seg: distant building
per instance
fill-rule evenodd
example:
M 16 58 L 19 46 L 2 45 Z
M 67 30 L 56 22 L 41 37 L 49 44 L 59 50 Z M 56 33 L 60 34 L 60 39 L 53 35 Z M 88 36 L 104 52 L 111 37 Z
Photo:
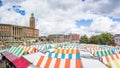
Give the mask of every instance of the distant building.
M 71 36 L 71 42 L 74 43 L 79 43 L 80 39 L 79 35 L 77 34 L 73 34 L 69 35 Z
M 120 45 L 120 34 L 115 34 L 114 38 L 114 42 L 116 45 Z
M 21 44 L 26 41 L 26 42 L 30 41 L 28 42 L 32 41 L 30 40 L 34 41 L 39 39 L 39 30 L 37 29 L 35 29 L 35 20 L 34 15 L 32 12 L 30 19 L 30 27 L 20 26 L 8 24 L 0 24 L 0 43 L 10 45 L 10 43 L 20 43 Z
M 71 34 L 67 35 L 61 34 L 51 34 L 53 35 L 48 35 L 49 41 L 57 43 L 65 42 L 78 43 L 79 43 L 79 39 L 80 39 L 78 34 Z
M 40 36 L 39 39 L 39 41 L 48 41 L 48 38 L 45 36 Z
M 70 34 L 68 35 L 64 35 L 64 42 L 71 42 L 71 35 Z
M 49 41 L 54 42 L 59 42 L 57 43 L 64 42 L 64 35 L 62 34 L 53 34 L 48 36 L 49 40 Z

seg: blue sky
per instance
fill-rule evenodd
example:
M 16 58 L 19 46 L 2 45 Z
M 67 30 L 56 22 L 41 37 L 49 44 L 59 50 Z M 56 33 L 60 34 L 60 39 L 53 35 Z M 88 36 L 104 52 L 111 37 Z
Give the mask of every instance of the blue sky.
M 109 18 L 113 20 L 113 21 L 120 22 L 120 18 L 117 18 L 111 17 Z
M 86 27 L 90 26 L 90 24 L 94 21 L 91 19 L 86 20 L 82 19 L 83 20 L 78 20 L 77 19 L 76 24 L 78 28 L 81 26 L 86 26 Z
M 1 0 L 0 1 L 0 6 L 4 5 L 3 4 Z
M 13 5 L 12 8 L 15 12 L 21 14 L 21 15 L 25 15 L 25 10 L 21 9 L 20 10 L 21 6 L 19 6 Z
M 117 1 L 113 0 L 13 0 L 0 0 L 0 23 L 5 24 L 11 24 L 16 25 L 25 26 L 29 27 L 29 18 L 32 12 L 33 14 L 34 12 L 36 23 L 36 28 L 40 30 L 39 34 L 41 35 L 58 34 L 60 33 L 67 34 L 71 32 L 72 33 L 76 33 L 82 35 L 86 34 L 87 35 L 89 36 L 98 34 L 102 32 L 109 32 L 113 34 L 120 33 L 120 0 Z

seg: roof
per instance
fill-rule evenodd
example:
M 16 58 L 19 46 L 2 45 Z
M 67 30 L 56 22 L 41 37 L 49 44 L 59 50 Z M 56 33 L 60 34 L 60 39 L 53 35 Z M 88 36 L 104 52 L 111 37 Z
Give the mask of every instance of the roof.
M 22 57 L 19 58 L 12 61 L 14 62 L 12 62 L 16 67 L 17 68 L 26 68 L 31 64 L 29 62 Z
M 86 58 L 81 58 L 81 60 L 83 68 L 109 68 L 107 66 L 102 63 L 98 60 Z
M 1 24 L 0 22 L 0 27 L 2 25 L 13 26 L 21 28 L 26 28 L 33 29 L 33 28 L 28 27 L 26 26 L 22 26 L 10 24 Z M 34 29 L 35 30 L 40 30 L 38 29 Z
M 116 34 L 113 36 L 117 37 L 120 36 L 120 34 Z
M 9 49 L 3 49 L 5 50 L 0 50 L 0 53 L 2 53 L 8 50 Z
M 35 59 L 34 58 L 38 59 L 37 58 L 41 55 L 45 55 L 39 52 L 35 53 L 26 55 L 23 55 L 23 59 L 24 58 L 30 62 L 30 63 L 34 63 Z

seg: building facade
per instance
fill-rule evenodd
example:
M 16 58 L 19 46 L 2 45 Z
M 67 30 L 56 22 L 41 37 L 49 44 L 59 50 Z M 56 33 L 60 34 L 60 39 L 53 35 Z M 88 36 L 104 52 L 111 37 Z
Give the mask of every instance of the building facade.
M 64 35 L 62 34 L 53 34 L 48 36 L 49 40 L 49 41 L 53 42 L 57 43 L 55 42 L 61 43 L 59 42 L 64 42 Z
M 71 34 L 67 35 L 61 34 L 51 34 L 53 35 L 48 35 L 48 38 L 50 42 L 58 43 L 65 42 L 78 43 L 79 43 L 79 41 L 80 39 L 78 34 Z
M 116 45 L 120 45 L 120 34 L 115 34 L 114 37 L 114 42 Z
M 74 43 L 79 43 L 80 39 L 78 34 L 72 34 L 70 35 L 71 37 L 71 42 Z
M 30 21 L 30 27 L 20 26 L 8 24 L 0 24 L 0 43 L 5 44 L 11 45 L 9 44 L 12 43 L 17 43 L 21 44 L 26 41 L 26 42 L 29 41 L 30 42 L 32 40 L 38 40 L 39 38 L 39 30 L 37 29 L 35 29 L 35 20 L 33 16 L 33 14 L 31 14 Z

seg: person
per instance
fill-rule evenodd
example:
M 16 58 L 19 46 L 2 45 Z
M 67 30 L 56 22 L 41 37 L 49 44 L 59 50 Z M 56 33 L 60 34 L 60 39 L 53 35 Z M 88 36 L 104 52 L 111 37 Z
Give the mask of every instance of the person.
M 11 61 L 9 64 L 9 67 L 12 68 L 13 68 L 13 65 Z
M 6 67 L 6 68 L 10 68 L 9 61 L 7 60 L 5 61 Z
M 0 53 L 0 63 L 2 63 L 2 55 Z

